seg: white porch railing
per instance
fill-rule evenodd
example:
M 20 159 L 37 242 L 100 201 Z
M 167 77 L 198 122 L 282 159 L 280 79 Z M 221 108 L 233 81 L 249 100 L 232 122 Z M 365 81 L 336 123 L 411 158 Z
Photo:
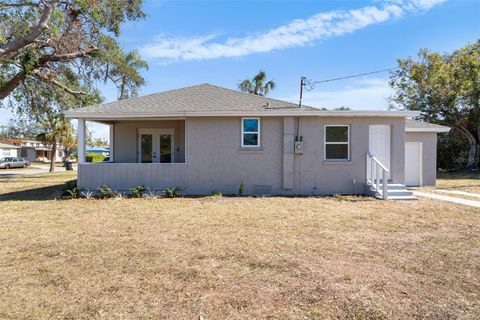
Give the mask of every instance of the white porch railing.
M 388 200 L 388 178 L 389 170 L 373 155 L 369 152 L 367 152 L 366 157 L 366 181 L 369 186 L 373 188 L 374 191 L 381 195 L 384 200 Z

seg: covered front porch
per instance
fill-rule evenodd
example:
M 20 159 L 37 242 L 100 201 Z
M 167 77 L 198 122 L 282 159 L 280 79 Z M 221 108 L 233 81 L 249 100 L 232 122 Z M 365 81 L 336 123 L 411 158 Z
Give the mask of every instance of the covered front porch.
M 110 157 L 108 161 L 92 163 L 86 161 L 86 145 L 87 125 L 85 119 L 78 119 L 78 186 L 86 190 L 96 191 L 100 185 L 107 185 L 114 190 L 125 191 L 142 184 L 151 191 L 160 191 L 168 187 L 185 187 L 187 165 L 186 160 L 186 132 L 185 119 L 173 119 L 152 119 L 144 120 L 126 119 L 109 121 L 104 119 L 94 121 L 109 126 Z

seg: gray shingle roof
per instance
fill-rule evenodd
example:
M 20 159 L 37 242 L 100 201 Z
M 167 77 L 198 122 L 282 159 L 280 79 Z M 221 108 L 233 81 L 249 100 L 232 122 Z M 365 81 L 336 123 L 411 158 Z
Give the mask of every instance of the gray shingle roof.
M 410 129 L 413 130 L 418 129 L 420 130 L 425 129 L 429 129 L 433 131 L 444 132 L 449 130 L 449 127 L 444 126 L 430 123 L 422 121 L 414 120 L 410 119 L 406 119 L 405 126 L 406 129 Z
M 94 105 L 68 111 L 67 114 L 70 116 L 95 113 L 100 115 L 113 113 L 117 114 L 150 113 L 201 112 L 204 111 L 208 112 L 223 111 L 268 111 L 283 110 L 310 111 L 319 109 L 305 106 L 299 108 L 297 104 L 236 91 L 208 84 L 202 84 L 193 86 L 122 100 L 112 102 L 103 104 Z

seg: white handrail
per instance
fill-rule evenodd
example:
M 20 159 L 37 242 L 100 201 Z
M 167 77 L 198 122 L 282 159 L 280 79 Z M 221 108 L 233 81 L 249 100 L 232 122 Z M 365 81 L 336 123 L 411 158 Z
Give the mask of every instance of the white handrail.
M 374 190 L 380 194 L 384 200 L 388 200 L 388 173 L 390 172 L 374 155 L 367 151 L 366 158 L 366 180 L 367 184 L 374 188 Z M 380 190 L 380 172 L 378 171 L 382 171 L 381 178 L 382 186 L 382 190 Z M 368 175 L 368 169 L 370 166 L 370 175 Z

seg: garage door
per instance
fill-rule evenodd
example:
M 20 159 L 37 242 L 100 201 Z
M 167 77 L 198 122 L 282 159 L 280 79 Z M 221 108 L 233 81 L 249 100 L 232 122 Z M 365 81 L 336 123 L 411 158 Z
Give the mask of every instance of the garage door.
M 422 167 L 421 163 L 422 155 L 422 144 L 418 142 L 406 142 L 405 157 L 405 184 L 408 186 L 422 186 Z

